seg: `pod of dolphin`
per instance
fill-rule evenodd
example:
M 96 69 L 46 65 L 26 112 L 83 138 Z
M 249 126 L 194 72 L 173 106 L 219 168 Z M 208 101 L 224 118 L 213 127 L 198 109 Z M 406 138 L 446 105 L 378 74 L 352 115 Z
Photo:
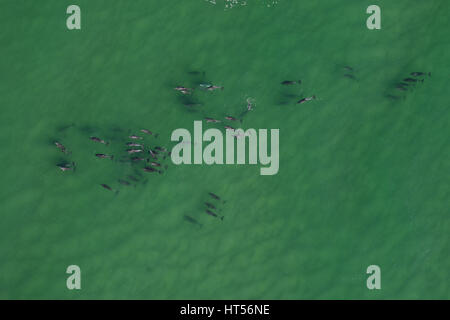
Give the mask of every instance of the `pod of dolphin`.
M 129 135 L 127 136 L 126 140 L 132 140 L 125 143 L 125 144 L 121 151 L 126 154 L 118 158 L 120 159 L 116 159 L 115 155 L 107 153 L 95 153 L 94 156 L 100 159 L 107 159 L 113 161 L 115 160 L 119 163 L 128 163 L 132 165 L 135 170 L 135 173 L 126 177 L 121 178 L 117 180 L 118 184 L 125 186 L 131 186 L 135 182 L 141 181 L 139 175 L 137 172 L 140 168 L 143 172 L 163 174 L 164 170 L 167 170 L 168 165 L 163 163 L 170 155 L 170 154 L 165 147 L 159 146 L 150 147 L 151 143 L 144 143 L 144 138 L 142 135 L 151 136 L 157 139 L 158 135 L 147 129 L 141 129 L 140 131 L 141 135 Z M 77 167 L 75 161 L 70 162 L 66 161 L 56 165 L 62 172 L 71 171 L 75 171 Z M 102 144 L 107 147 L 111 146 L 110 142 L 96 136 L 90 136 L 88 139 L 95 143 Z M 72 154 L 60 141 L 53 141 L 57 148 L 67 156 Z M 119 190 L 105 183 L 101 183 L 100 186 L 109 191 L 119 192 Z M 144 166 L 138 164 L 144 162 Z
M 150 147 L 145 140 L 144 136 L 158 138 L 158 134 L 146 129 L 140 129 L 140 135 L 135 134 L 129 135 L 124 147 L 125 156 L 121 156 L 118 160 L 113 154 L 101 153 L 95 153 L 94 156 L 100 159 L 116 160 L 121 163 L 129 163 L 136 169 L 146 173 L 153 173 L 163 174 L 168 169 L 168 165 L 162 162 L 172 155 L 165 147 L 161 146 Z M 226 115 L 220 120 L 210 116 L 203 117 L 206 123 L 219 124 L 225 129 L 236 129 L 230 125 L 234 122 L 242 123 L 245 115 L 250 111 L 254 110 L 254 100 L 251 98 L 246 98 L 246 109 L 238 116 Z M 395 91 L 400 92 L 406 92 L 415 87 L 417 83 L 423 83 L 426 77 L 431 77 L 431 72 L 420 72 L 416 71 L 411 73 L 395 85 Z M 220 212 L 225 201 L 215 194 L 209 191 L 208 196 L 208 200 L 204 201 L 205 206 L 204 211 L 208 216 L 219 219 L 223 221 L 224 217 Z M 131 174 L 117 180 L 118 184 L 125 186 L 130 186 L 140 181 L 141 175 L 135 171 L 135 174 Z M 77 167 L 74 161 L 66 161 L 56 165 L 63 172 L 70 171 L 75 172 Z M 225 87 L 215 85 L 208 83 L 200 83 L 198 89 L 205 91 L 223 91 Z M 192 96 L 196 89 L 179 85 L 173 89 L 183 96 Z M 344 77 L 348 78 L 352 80 L 357 80 L 352 67 L 348 66 L 344 66 L 345 72 Z M 73 154 L 60 141 L 54 141 L 54 143 L 59 150 L 67 156 Z M 302 104 L 316 99 L 316 95 L 297 97 L 296 104 Z M 190 100 L 183 102 L 183 105 L 191 109 L 196 107 L 203 106 L 203 103 Z M 302 80 L 284 80 L 280 84 L 284 86 L 296 86 L 301 85 Z M 109 146 L 110 142 L 96 136 L 90 136 L 89 139 L 93 142 Z M 190 215 L 183 215 L 186 222 L 202 227 L 203 225 Z M 117 194 L 119 190 L 105 183 L 101 183 L 100 186 L 109 191 L 113 191 Z M 386 97 L 395 100 L 401 98 L 393 94 L 387 94 Z M 205 75 L 205 73 L 195 72 L 190 72 L 191 75 Z M 236 133 L 235 138 L 244 138 Z
M 204 201 L 205 208 L 204 212 L 208 215 L 212 217 L 217 218 L 223 221 L 224 217 L 224 216 L 218 213 L 222 211 L 222 207 L 226 202 L 227 201 L 221 199 L 221 197 L 209 191 L 208 196 L 208 200 Z M 204 226 L 202 224 L 198 222 L 198 220 L 188 215 L 184 215 L 184 219 L 188 222 L 198 226 L 200 227 Z
M 411 72 L 407 77 L 398 82 L 395 86 L 395 91 L 402 93 L 405 93 L 409 91 L 414 89 L 418 83 L 423 83 L 426 77 L 431 77 L 431 72 Z M 402 98 L 395 94 L 387 94 L 386 96 L 391 99 L 393 100 L 397 100 Z

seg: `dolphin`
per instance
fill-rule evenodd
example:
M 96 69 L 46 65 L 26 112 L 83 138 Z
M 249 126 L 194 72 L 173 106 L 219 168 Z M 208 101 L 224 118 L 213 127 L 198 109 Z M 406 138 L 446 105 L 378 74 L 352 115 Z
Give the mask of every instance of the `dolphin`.
M 126 151 L 130 154 L 135 153 L 139 153 L 144 151 L 141 149 L 127 149 Z
M 307 97 L 302 99 L 297 102 L 299 104 L 301 104 L 307 101 L 311 101 L 311 100 L 315 99 L 315 96 L 310 96 L 312 97 Z
M 287 80 L 280 83 L 283 85 L 293 85 L 299 83 L 297 84 L 301 84 L 301 80 L 295 81 Z
M 222 121 L 211 118 L 205 118 L 206 122 L 209 123 L 218 123 Z
M 59 169 L 61 169 L 63 172 L 68 171 L 75 171 L 76 168 L 75 163 L 76 162 L 72 162 L 72 165 L 65 164 L 63 165 L 57 165 Z
M 54 142 L 58 149 L 60 149 L 63 153 L 68 154 L 69 154 L 69 153 L 65 147 L 60 143 L 56 141 Z
M 157 159 L 157 157 L 156 153 L 152 150 L 151 149 L 148 151 L 151 156 L 155 159 Z
M 110 143 L 108 142 L 107 142 L 97 137 L 92 136 L 89 138 L 93 141 L 101 143 L 107 145 Z
M 419 81 L 423 82 L 425 80 L 421 79 L 423 80 L 419 80 L 411 78 L 407 78 L 403 79 L 403 81 L 408 82 L 415 82 Z
M 427 72 L 411 72 L 410 74 L 413 76 L 421 76 L 426 75 L 431 76 L 431 72 L 425 73 Z
M 195 219 L 187 215 L 184 215 L 184 219 L 189 222 L 195 225 L 197 225 L 201 227 L 202 227 L 202 224 L 201 224 Z
M 157 138 L 158 136 L 158 134 L 156 134 L 147 129 L 141 129 L 140 131 L 147 134 L 152 135 L 156 136 L 154 137 Z
M 211 192 L 209 192 L 209 195 L 213 198 L 217 200 L 221 200 L 221 198 L 213 193 Z
M 151 162 L 149 163 L 153 166 L 161 167 L 161 164 L 160 164 L 156 162 Z
M 94 155 L 98 156 L 97 157 L 105 159 L 108 158 L 112 160 L 113 160 L 114 156 L 113 155 L 109 155 L 98 153 Z
M 206 209 L 205 213 L 206 211 L 207 214 L 217 218 L 218 217 L 219 217 L 217 214 L 207 209 Z M 219 218 L 223 221 L 224 216 L 222 216 Z
M 112 191 L 112 188 L 109 186 L 105 184 L 101 184 L 102 187 L 108 190 Z
M 200 84 L 200 88 L 201 87 L 206 90 L 211 91 L 219 89 L 223 90 L 225 88 L 222 86 L 217 86 L 210 84 Z
M 125 180 L 119 179 L 118 182 L 123 185 L 129 186 L 131 184 L 129 182 Z
M 191 88 L 187 88 L 182 86 L 178 86 L 173 89 L 177 91 L 178 91 L 184 94 L 191 94 L 191 90 L 192 91 L 194 90 Z
M 208 208 L 212 209 L 216 209 L 216 207 L 212 204 L 208 202 L 205 202 L 205 204 Z
M 227 120 L 234 121 L 239 121 L 239 120 L 231 116 L 225 116 L 226 121 Z
M 139 147 L 143 148 L 143 145 L 138 143 L 128 142 L 130 143 L 126 143 L 127 146 L 134 147 Z

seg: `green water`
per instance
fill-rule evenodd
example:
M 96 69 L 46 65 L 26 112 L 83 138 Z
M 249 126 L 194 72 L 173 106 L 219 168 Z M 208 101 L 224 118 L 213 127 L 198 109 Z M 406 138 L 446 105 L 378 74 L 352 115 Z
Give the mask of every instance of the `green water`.
M 127 1 L 0 0 L 0 127 L 2 178 L 0 193 L 0 299 L 410 299 L 450 298 L 449 217 L 450 198 L 449 177 L 449 46 L 448 0 L 398 1 L 247 1 L 247 5 L 228 8 L 220 0 L 214 5 L 204 0 L 174 1 L 137 0 Z M 170 147 L 170 133 L 177 128 L 193 129 L 193 121 L 208 117 L 219 118 L 244 112 L 248 97 L 254 98 L 255 108 L 244 116 L 243 128 L 280 128 L 280 170 L 276 176 L 261 176 L 256 165 L 175 166 L 166 161 L 170 168 L 161 175 L 141 172 L 143 178 L 134 186 L 121 186 L 116 180 L 135 174 L 131 165 L 119 162 L 128 135 L 145 128 L 159 133 L 158 140 L 146 135 L 144 143 Z M 395 84 L 414 70 L 433 73 L 407 93 L 394 89 Z M 228 201 L 222 205 L 223 222 L 203 212 L 210 190 Z M 81 7 L 83 29 L 69 32 L 66 27 L 66 7 L 75 3 Z M 381 7 L 382 30 L 369 31 L 365 25 L 367 5 L 376 3 Z M 66 268 L 73 263 L 82 269 L 82 290 L 66 289 Z M 382 290 L 366 289 L 366 268 L 371 264 L 380 265 Z M 197 88 L 192 101 L 203 105 L 185 108 L 183 96 L 172 89 L 177 85 Z M 222 92 L 200 92 L 197 85 L 205 81 L 226 87 Z M 61 172 L 55 165 L 63 161 L 76 161 L 76 172 Z M 52 143 L 57 139 L 73 153 L 66 157 Z M 108 147 L 89 140 L 91 134 L 112 142 Z M 95 158 L 95 153 L 115 153 L 115 161 Z M 280 81 L 302 79 L 302 85 L 282 87 Z M 296 99 L 316 94 L 317 100 L 298 105 Z M 354 79 L 344 77 L 346 64 L 353 68 Z M 201 228 L 183 219 L 186 214 L 203 224 Z M 109 184 L 118 194 L 101 188 L 100 183 Z

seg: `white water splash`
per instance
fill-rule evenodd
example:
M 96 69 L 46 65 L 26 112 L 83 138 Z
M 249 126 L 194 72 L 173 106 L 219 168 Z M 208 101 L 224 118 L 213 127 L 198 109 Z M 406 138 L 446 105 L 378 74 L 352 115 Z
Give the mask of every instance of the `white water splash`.
M 224 4 L 224 8 L 225 10 L 248 5 L 248 1 L 246 0 L 223 0 Z M 259 0 L 258 2 L 263 4 L 264 6 L 269 7 L 275 6 L 278 2 L 278 0 Z M 205 0 L 205 1 L 215 5 L 217 4 L 217 0 Z M 221 2 L 223 1 L 218 0 Z

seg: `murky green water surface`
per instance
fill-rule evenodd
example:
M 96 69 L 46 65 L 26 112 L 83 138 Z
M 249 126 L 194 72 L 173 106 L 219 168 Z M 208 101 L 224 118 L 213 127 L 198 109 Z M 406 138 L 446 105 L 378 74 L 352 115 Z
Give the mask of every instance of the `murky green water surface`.
M 65 25 L 67 1 L 0 0 L 0 135 L 1 147 L 0 299 L 186 299 L 366 299 L 449 298 L 449 133 L 449 25 L 449 1 L 376 1 L 382 11 L 382 30 L 370 31 L 365 27 L 367 1 L 247 1 L 246 5 L 194 0 L 180 2 L 145 0 L 121 1 L 77 0 L 82 12 L 82 31 L 68 31 Z M 255 108 L 244 116 L 243 128 L 280 128 L 280 171 L 274 176 L 259 176 L 259 166 L 172 166 L 162 175 L 141 172 L 140 181 L 126 187 L 117 182 L 135 173 L 134 166 L 120 161 L 129 135 L 144 127 L 159 133 L 159 138 L 145 137 L 146 144 L 170 147 L 170 133 L 177 128 L 193 129 L 193 121 L 241 114 L 246 108 L 246 98 L 254 98 Z M 431 71 L 432 75 L 406 92 L 395 89 L 395 84 L 413 71 Z M 372 292 L 366 288 L 366 267 L 373 264 L 382 267 L 382 290 Z M 66 268 L 73 263 L 82 269 L 82 291 L 66 290 Z M 203 212 L 210 190 L 227 201 L 220 205 L 223 222 Z M 178 84 L 198 88 L 189 99 L 172 90 Z M 224 91 L 206 92 L 198 90 L 200 82 L 225 86 Z M 62 172 L 54 165 L 64 161 L 77 163 L 76 172 Z M 57 139 L 73 153 L 66 157 L 52 143 Z M 284 88 L 280 81 L 301 79 L 303 84 Z M 92 134 L 111 142 L 107 147 L 89 140 Z M 317 100 L 298 105 L 296 99 L 316 94 Z M 94 153 L 115 154 L 114 161 L 95 158 Z M 346 77 L 345 65 L 352 66 L 354 79 Z M 183 219 L 185 214 L 195 219 L 202 228 Z M 100 183 L 109 184 L 118 194 L 101 188 Z M 200 103 L 188 108 L 182 103 Z M 221 126 L 205 123 L 204 128 Z

